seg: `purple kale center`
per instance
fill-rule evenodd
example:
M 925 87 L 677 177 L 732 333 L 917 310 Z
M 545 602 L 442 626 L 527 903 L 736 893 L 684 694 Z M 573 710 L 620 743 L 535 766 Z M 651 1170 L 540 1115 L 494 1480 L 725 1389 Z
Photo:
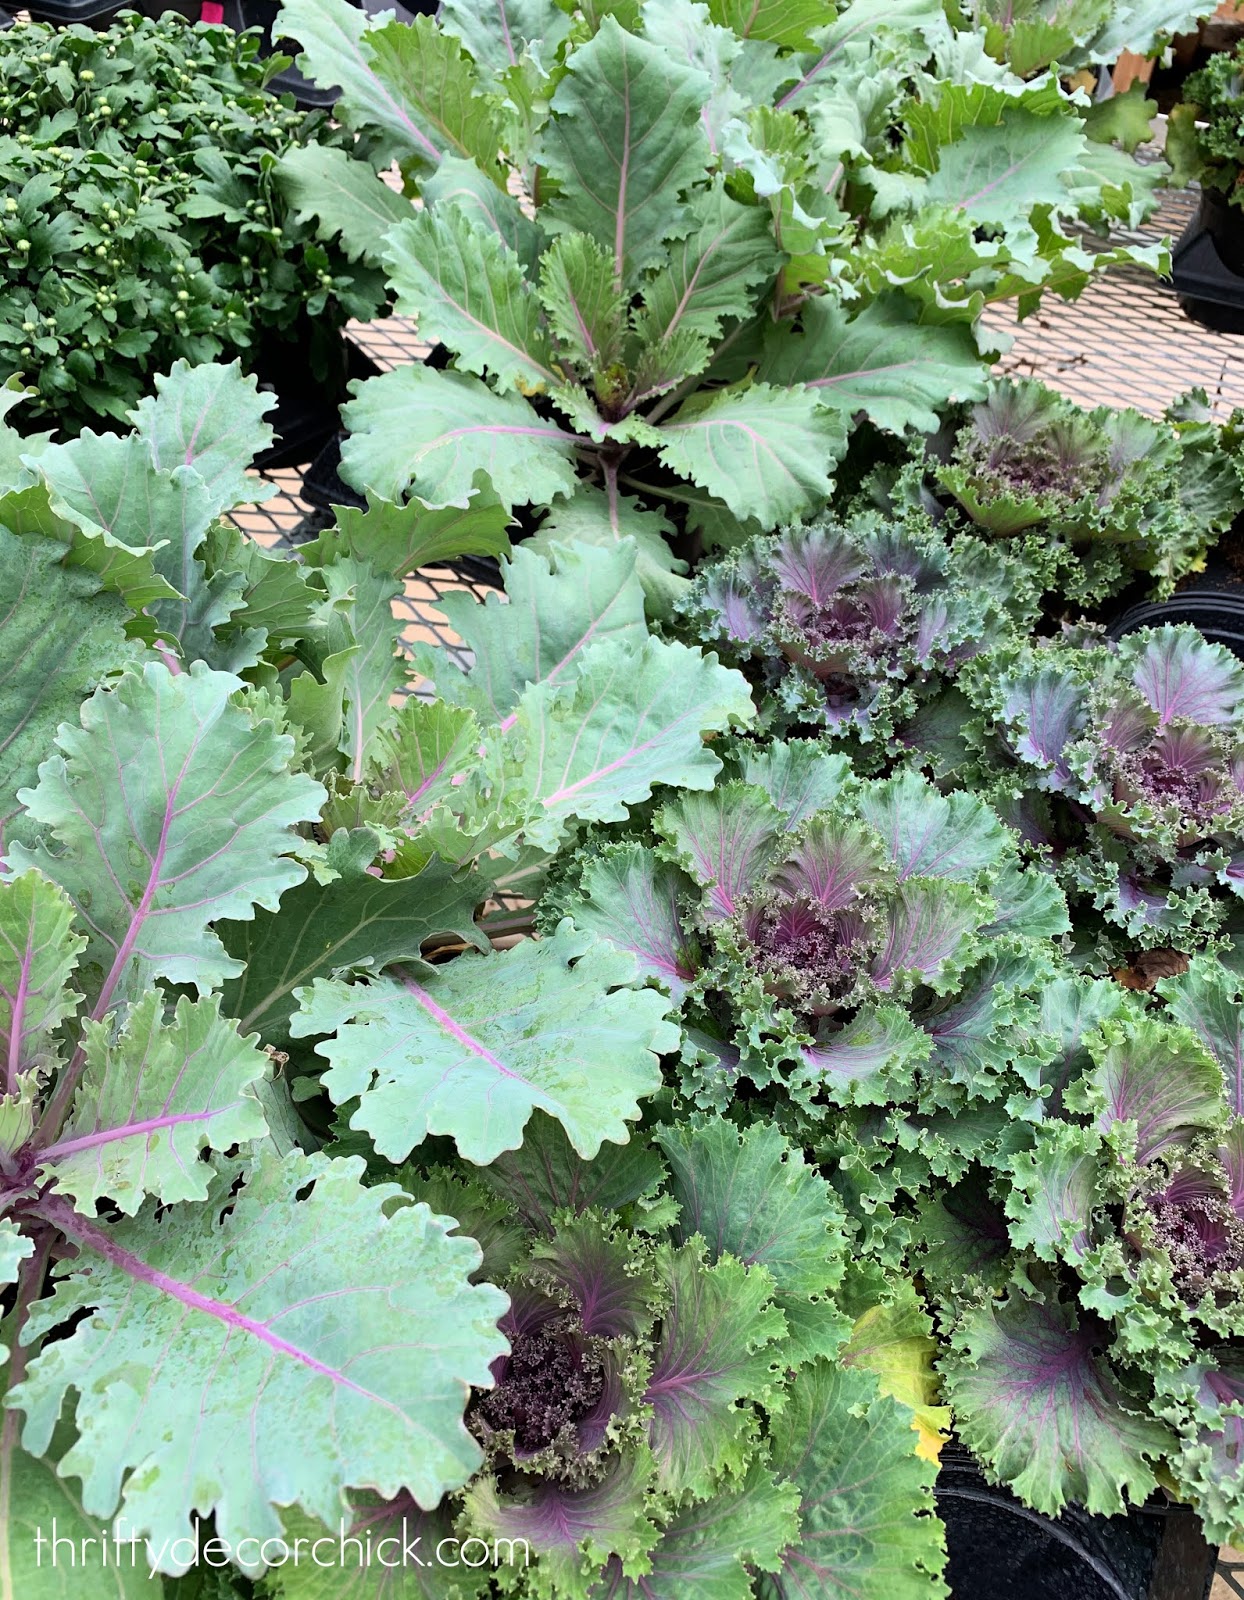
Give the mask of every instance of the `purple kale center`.
M 1017 498 L 1059 496 L 1072 500 L 1088 492 L 1100 499 L 1110 476 L 1108 452 L 1102 442 L 1086 438 L 1081 430 L 1068 430 L 1065 425 L 1055 420 L 1022 439 L 1003 432 L 986 439 L 970 433 L 961 434 L 956 455 L 967 468 L 991 480 L 996 488 Z
M 547 1326 L 533 1332 L 514 1335 L 512 1349 L 498 1384 L 479 1399 L 474 1411 L 492 1432 L 512 1434 L 517 1452 L 528 1456 L 544 1449 L 590 1412 L 601 1396 L 605 1379 L 600 1365 L 573 1336 L 573 1329 Z
M 1217 1276 L 1244 1268 L 1244 1221 L 1237 1215 L 1227 1195 L 1208 1186 L 1189 1186 L 1177 1184 L 1149 1201 L 1156 1241 L 1169 1256 L 1177 1289 L 1189 1303 L 1195 1303 L 1214 1289 Z
M 1141 799 L 1160 811 L 1174 808 L 1180 815 L 1182 832 L 1208 830 L 1239 801 L 1239 794 L 1224 776 L 1219 750 L 1203 730 L 1188 729 L 1178 732 L 1168 729 L 1156 733 L 1135 750 L 1115 752 L 1114 797 L 1123 805 Z
M 749 957 L 771 990 L 809 1013 L 824 1014 L 837 1010 L 837 1003 L 852 990 L 866 957 L 863 924 L 859 911 L 829 912 L 805 899 L 779 900 L 766 899 L 749 909 L 743 924 L 751 946 Z

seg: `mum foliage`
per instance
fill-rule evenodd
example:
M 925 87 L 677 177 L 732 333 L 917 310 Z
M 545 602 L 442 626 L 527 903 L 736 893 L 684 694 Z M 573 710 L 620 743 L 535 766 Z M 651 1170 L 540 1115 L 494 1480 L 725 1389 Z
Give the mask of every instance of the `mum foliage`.
M 1115 646 L 1060 643 L 1026 649 L 963 680 L 980 710 L 1000 802 L 1031 848 L 1041 853 L 1069 891 L 1103 916 L 1107 938 L 1190 950 L 1230 920 L 1237 892 L 1244 796 L 1240 735 L 1244 671 L 1226 648 L 1207 643 L 1194 628 L 1168 626 L 1129 634 Z
M 17 373 L 34 386 L 25 415 L 50 415 L 66 432 L 103 418 L 122 419 L 150 388 L 152 376 L 183 358 L 197 363 L 256 349 L 266 337 L 290 335 L 301 317 L 332 331 L 352 316 L 370 317 L 384 298 L 383 280 L 295 219 L 275 182 L 275 164 L 289 149 L 342 149 L 343 141 L 323 113 L 302 114 L 265 91 L 272 67 L 258 58 L 258 40 L 221 27 L 192 27 L 171 11 L 158 21 L 127 14 L 100 31 L 20 22 L 0 35 L 0 237 L 0 382 Z
M 1145 213 L 1153 198 L 1144 173 L 1049 74 L 1028 84 L 985 54 L 980 35 L 951 26 L 938 0 L 892 6 L 861 0 L 843 10 L 817 0 L 791 16 L 658 0 L 573 21 L 550 0 L 494 25 L 453 3 L 434 21 L 374 25 L 340 0 L 296 0 L 282 11 L 281 30 L 304 45 L 303 65 L 319 82 L 342 81 L 341 117 L 359 133 L 358 158 L 311 150 L 281 163 L 291 205 L 389 271 L 399 307 L 451 355 L 448 370 L 411 366 L 368 382 L 347 410 L 343 470 L 349 481 L 395 500 L 410 490 L 435 505 L 468 505 L 480 471 L 507 506 L 549 507 L 546 535 L 609 542 L 629 532 L 641 543 L 651 592 L 670 585 L 664 537 L 678 530 L 726 543 L 823 507 L 854 415 L 894 432 L 932 428 L 946 402 L 982 394 L 983 366 L 972 329 L 983 303 L 1009 298 L 1031 309 L 1047 286 L 1072 296 L 1120 250 L 1084 244 L 1072 222 Z M 395 161 L 419 210 L 376 180 L 367 163 Z

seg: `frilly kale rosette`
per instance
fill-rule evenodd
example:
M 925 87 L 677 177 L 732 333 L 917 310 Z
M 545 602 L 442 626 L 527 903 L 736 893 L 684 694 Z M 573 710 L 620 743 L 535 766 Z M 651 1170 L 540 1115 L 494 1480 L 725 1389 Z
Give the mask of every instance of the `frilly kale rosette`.
M 1176 579 L 1199 565 L 1213 536 L 1226 530 L 1242 504 L 1239 476 L 1193 396 L 1172 408 L 1165 419 L 1153 420 L 1135 411 L 1102 407 L 1087 412 L 1036 381 L 997 380 L 986 399 L 972 408 L 933 473 L 936 485 L 971 523 L 996 538 L 1054 546 L 1060 553 L 1056 586 L 1074 603 L 1095 604 L 1118 592 L 1137 571 L 1153 574 L 1158 592 L 1168 592 Z
M 1065 1086 L 1049 1098 L 1054 1114 L 1033 1130 L 1031 1147 L 997 1161 L 992 1175 L 978 1170 L 926 1209 L 929 1232 L 920 1271 L 932 1294 L 943 1297 L 951 1350 L 942 1365 L 959 1434 L 994 1473 L 1040 1510 L 1052 1512 L 1072 1498 L 1106 1514 L 1153 1491 L 1156 1469 L 1203 1513 L 1210 1538 L 1231 1538 L 1244 1523 L 1244 1469 L 1231 1444 L 1240 1428 L 1238 1376 L 1244 1369 L 1244 1019 L 1236 980 L 1211 958 L 1199 957 L 1180 978 L 1160 981 L 1161 1011 L 1101 980 L 1077 979 L 1092 1027 L 1082 1034 Z
M 1068 890 L 1141 947 L 1198 948 L 1224 923 L 1244 883 L 1244 667 L 1223 647 L 1208 643 L 1194 628 L 1169 626 L 1129 634 L 1119 644 L 1082 648 L 1062 642 L 1021 651 L 1006 662 L 984 662 L 966 683 L 967 693 L 984 712 L 983 739 L 1001 774 L 994 798 L 1032 847 L 1044 854 Z
M 963 792 L 945 796 L 915 772 L 877 781 L 854 778 L 844 757 L 811 740 L 736 747 L 724 778 L 710 794 L 686 794 L 656 810 L 647 836 L 590 835 L 550 911 L 631 952 L 643 973 L 680 1003 L 686 1028 L 683 1088 L 702 1104 L 728 1105 L 742 1076 L 758 1087 L 778 1083 L 801 1105 L 961 1107 L 970 1096 L 998 1097 L 1006 1080 L 1013 1041 L 1004 1031 L 1018 992 L 1043 980 L 1053 940 L 1068 928 L 1064 899 L 1048 873 L 1020 868 L 1016 839 L 986 804 Z
M 923 512 L 908 509 L 893 517 L 862 511 L 844 522 L 828 518 L 754 539 L 703 571 L 680 606 L 685 625 L 733 664 L 751 667 L 762 689 L 761 708 L 773 725 L 820 727 L 883 751 L 917 713 L 943 697 L 964 662 L 993 644 L 1005 641 L 1035 616 L 1037 593 L 1011 557 L 966 534 L 948 541 Z
M 719 1116 L 695 1117 L 639 1135 L 609 1162 L 582 1160 L 553 1120 L 539 1115 L 522 1146 L 471 1177 L 441 1169 L 410 1176 L 411 1187 L 481 1240 L 485 1272 L 506 1285 L 512 1305 L 500 1324 L 511 1348 L 493 1366 L 494 1387 L 475 1391 L 466 1420 L 485 1453 L 485 1469 L 440 1512 L 460 1538 L 527 1540 L 532 1565 L 491 1575 L 531 1596 L 681 1600 L 689 1594 L 782 1595 L 814 1583 L 876 1600 L 920 1600 L 944 1594 L 942 1529 L 932 1514 L 936 1435 L 944 1414 L 923 1402 L 931 1368 L 930 1327 L 909 1286 L 897 1282 L 871 1302 L 844 1294 L 851 1240 L 833 1190 L 773 1126 L 740 1127 Z

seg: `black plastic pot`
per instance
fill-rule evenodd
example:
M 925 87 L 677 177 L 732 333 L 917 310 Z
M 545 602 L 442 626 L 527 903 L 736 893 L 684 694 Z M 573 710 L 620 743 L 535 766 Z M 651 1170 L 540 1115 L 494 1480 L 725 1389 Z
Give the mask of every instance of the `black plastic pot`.
M 133 0 L 73 0 L 38 0 L 26 7 L 32 20 L 60 26 L 79 24 L 101 30 L 107 28 L 122 9 L 135 9 Z
M 989 1485 L 969 1453 L 954 1445 L 945 1446 L 935 1491 L 938 1511 L 945 1525 L 949 1558 L 947 1577 L 953 1600 L 1206 1600 L 1213 1578 L 1216 1552 L 1203 1538 L 1196 1515 L 1188 1507 L 1156 1502 L 1117 1517 L 1092 1516 L 1073 1506 L 1054 1519 L 1029 1510 L 1006 1490 Z
M 335 438 L 340 426 L 339 409 L 347 397 L 347 382 L 377 376 L 380 369 L 359 347 L 339 334 L 317 340 L 319 361 L 312 358 L 310 339 L 296 335 L 290 338 L 268 338 L 257 350 L 251 366 L 261 388 L 276 394 L 277 406 L 267 417 L 277 435 L 272 446 L 255 458 L 255 465 L 263 471 L 313 462 L 328 441 Z
M 1217 191 L 1203 190 L 1198 211 L 1173 248 L 1171 277 L 1183 311 L 1193 320 L 1218 332 L 1244 334 L 1244 210 L 1231 204 Z
M 1244 661 L 1244 585 L 1221 560 L 1210 562 L 1193 584 L 1181 589 L 1166 600 L 1133 604 L 1120 612 L 1107 626 L 1108 637 L 1116 640 L 1142 628 L 1159 627 L 1169 624 L 1192 624 L 1211 642 L 1222 644 Z

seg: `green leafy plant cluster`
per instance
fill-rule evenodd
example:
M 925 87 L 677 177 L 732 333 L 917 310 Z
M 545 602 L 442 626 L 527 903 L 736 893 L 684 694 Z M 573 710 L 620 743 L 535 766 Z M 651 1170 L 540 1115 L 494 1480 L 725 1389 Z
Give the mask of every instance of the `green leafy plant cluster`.
M 264 549 L 235 525 L 272 404 L 238 366 L 170 364 L 112 433 L 37 433 L 40 398 L 11 382 L 0 419 L 0 1338 L 0 1592 L 62 1599 L 35 1532 L 113 1538 L 138 1555 L 100 1580 L 128 1600 L 162 1582 L 171 1600 L 479 1599 L 624 1600 L 940 1599 L 946 1549 L 931 1490 L 951 1430 L 1032 1508 L 1114 1513 L 1161 1490 L 1193 1505 L 1212 1538 L 1241 1537 L 1244 1217 L 1237 884 L 1242 868 L 1241 667 L 1187 628 L 1110 642 L 1075 613 L 1137 571 L 1175 580 L 1239 507 L 1230 453 L 1191 401 L 1163 421 L 1074 411 L 1030 386 L 988 384 L 973 327 L 985 301 L 1074 292 L 1120 251 L 1085 244 L 1077 224 L 1143 213 L 1153 184 L 1127 153 L 1142 106 L 1090 109 L 1038 59 L 1060 28 L 1093 61 L 1113 22 L 1089 5 L 947 15 L 939 3 L 514 5 L 378 26 L 334 0 L 294 0 L 282 20 L 324 80 L 343 82 L 342 130 L 265 168 L 298 218 L 393 284 L 450 363 L 396 371 L 358 391 L 345 460 L 366 501 L 291 554 Z M 408 641 L 393 605 L 412 572 L 465 556 L 498 560 L 501 591 L 439 600 L 458 648 Z M 1126 13 L 1142 49 L 1176 21 L 1172 6 Z M 733 548 L 689 574 L 679 564 L 714 539 Z M 396 160 L 406 195 L 376 177 Z
M 1170 113 L 1166 152 L 1177 182 L 1197 181 L 1203 188 L 1224 197 L 1227 203 L 1239 205 L 1239 182 L 1244 163 L 1244 110 L 1241 99 L 1241 70 L 1244 57 L 1238 50 L 1213 54 L 1202 68 L 1187 77 L 1182 87 L 1182 100 Z
M 1084 71 L 1093 67 L 1112 66 L 1123 51 L 1146 56 L 1158 55 L 1174 35 L 1195 32 L 1197 22 L 1213 10 L 1206 0 L 1158 0 L 1119 4 L 1111 0 L 950 0 L 948 10 L 963 25 L 974 24 L 983 31 L 988 52 L 1023 77 L 1056 65 L 1066 71 Z
M 161 1574 L 171 1596 L 198 1594 L 208 1575 L 195 1550 L 229 1553 L 211 1580 L 220 1593 L 311 1597 L 344 1580 L 378 1596 L 393 1573 L 348 1550 L 326 1568 L 288 1560 L 299 1539 L 414 1537 L 445 1600 L 518 1583 L 547 1594 L 778 1592 L 813 1563 L 876 1594 L 940 1594 L 944 1544 L 930 1494 L 943 1415 L 934 1402 L 929 1323 L 908 1283 L 849 1265 L 851 1226 L 836 1191 L 779 1129 L 679 1109 L 677 1063 L 696 1049 L 638 952 L 565 915 L 532 940 L 530 902 L 590 828 L 636 828 L 655 803 L 713 799 L 723 743 L 755 720 L 746 682 L 712 655 L 649 632 L 634 542 L 510 553 L 504 603 L 444 602 L 473 659 L 402 649 L 391 603 L 408 571 L 454 554 L 507 555 L 505 508 L 483 494 L 464 510 L 372 501 L 291 558 L 263 551 L 230 523 L 271 404 L 237 368 L 177 365 L 132 414 L 132 431 L 53 442 L 0 430 L 0 584 L 4 607 L 4 872 L 0 887 L 0 1260 L 6 1282 L 3 1576 L 16 1593 L 52 1594 L 35 1533 L 124 1541 L 108 1581 L 127 1597 Z M 518 1540 L 525 1563 L 477 1570 L 432 1550 L 469 1539 L 488 1550 Z M 987 864 L 964 864 L 948 891 L 960 912 L 986 913 Z M 902 904 L 899 866 L 879 898 Z
M 121 419 L 176 358 L 203 362 L 245 351 L 250 359 L 266 337 L 290 336 L 310 318 L 321 342 L 352 315 L 372 316 L 384 299 L 383 279 L 322 241 L 292 214 L 274 177 L 278 160 L 291 148 L 341 148 L 344 140 L 324 113 L 304 114 L 265 91 L 274 66 L 258 57 L 258 39 L 220 27 L 192 26 L 172 12 L 157 21 L 125 12 L 105 30 L 19 22 L 0 37 L 0 380 L 19 373 L 35 390 L 23 413 L 72 431 L 101 418 Z
M 547 0 L 495 22 L 453 3 L 434 20 L 373 25 L 343 0 L 291 0 L 279 26 L 303 46 L 302 64 L 318 82 L 342 82 L 341 118 L 359 134 L 356 154 L 310 148 L 283 159 L 280 179 L 298 215 L 317 218 L 321 233 L 387 268 L 399 307 L 449 353 L 447 367 L 407 366 L 366 383 L 347 409 L 342 472 L 351 484 L 395 500 L 410 492 L 435 505 L 467 505 L 482 474 L 507 507 L 528 507 L 543 539 L 638 539 L 652 596 L 675 588 L 680 558 L 817 512 L 828 500 L 854 418 L 894 434 L 932 430 L 949 402 L 982 396 L 985 366 L 975 327 L 983 306 L 1005 300 L 1031 312 L 1047 289 L 1072 298 L 1110 261 L 1161 259 L 1093 236 L 1095 225 L 1147 215 L 1159 174 L 1127 153 L 1139 138 L 1048 73 L 1026 80 L 993 58 L 979 29 L 949 21 L 939 0 L 747 7 L 662 0 L 570 12 Z M 380 182 L 371 167 L 397 161 L 410 199 Z
M 179 364 L 133 412 L 130 431 L 67 441 L 0 431 L 5 871 L 0 886 L 0 1217 L 8 1361 L 0 1465 L 10 1509 L 0 1561 L 15 1590 L 50 1594 L 32 1535 L 52 1513 L 71 1536 L 132 1535 L 141 1564 L 116 1579 L 127 1598 L 154 1567 L 175 1600 L 207 1581 L 195 1548 L 227 1551 L 219 1592 L 316 1600 L 344 1581 L 379 1597 L 394 1573 L 351 1547 L 323 1568 L 290 1557 L 319 1539 L 416 1539 L 428 1567 L 402 1570 L 434 1596 L 780 1595 L 794 1584 L 921 1600 L 944 1593 L 944 1541 L 931 1496 L 938 1449 L 951 1428 L 1032 1506 L 1113 1512 L 1165 1485 L 1193 1503 L 1215 1538 L 1237 1530 L 1240 1216 L 1238 982 L 1188 919 L 1134 959 L 1090 945 L 1078 872 L 1036 843 L 997 782 L 930 777 L 913 745 L 887 738 L 865 764 L 832 733 L 775 738 L 738 669 L 651 626 L 636 541 L 508 545 L 506 507 L 482 486 L 464 508 L 371 499 L 291 557 L 263 550 L 231 524 L 270 403 L 237 368 Z M 979 728 L 1034 768 L 1050 661 L 1085 691 L 1072 751 L 1049 757 L 1087 806 L 1108 753 L 1167 798 L 1113 802 L 1137 849 L 1162 847 L 1172 793 L 1215 810 L 1205 774 L 1233 774 L 1238 668 L 1178 629 L 1116 649 L 1021 645 L 1026 612 L 945 689 L 977 700 Z M 920 607 L 943 603 L 936 531 L 914 522 L 903 533 L 823 525 L 779 539 L 774 617 L 800 620 L 798 583 L 832 576 L 848 623 L 886 587 Z M 505 596 L 442 600 L 463 652 L 403 643 L 392 603 L 409 572 L 463 554 L 500 557 Z M 480 1568 L 433 1557 L 473 1540 Z M 1041 693 L 1011 684 L 1029 651 Z

